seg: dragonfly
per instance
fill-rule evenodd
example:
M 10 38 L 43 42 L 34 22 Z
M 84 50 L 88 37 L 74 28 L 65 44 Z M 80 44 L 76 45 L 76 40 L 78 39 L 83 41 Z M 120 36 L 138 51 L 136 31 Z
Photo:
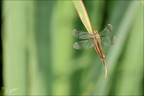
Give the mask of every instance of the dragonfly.
M 93 33 L 95 34 L 89 34 L 88 32 L 84 32 L 80 30 L 74 29 L 72 33 L 74 36 L 80 39 L 87 39 L 85 40 L 79 41 L 74 43 L 73 46 L 73 48 L 78 49 L 88 49 L 94 47 L 95 44 L 92 39 L 94 37 L 98 37 L 96 38 L 100 39 L 100 43 L 104 46 L 108 46 L 112 45 L 116 43 L 116 37 L 112 35 L 112 30 L 113 26 L 110 24 L 108 24 L 103 30 L 98 33 L 100 34 Z
M 94 47 L 96 51 L 100 57 L 105 67 L 105 79 L 107 75 L 107 70 L 106 63 L 104 59 L 105 56 L 103 50 L 102 51 L 102 46 L 100 45 L 109 46 L 115 44 L 116 40 L 116 37 L 112 35 L 112 30 L 113 26 L 110 24 L 108 24 L 103 30 L 98 33 L 97 29 L 96 31 L 95 29 L 92 33 L 94 34 L 89 34 L 88 32 L 84 32 L 80 30 L 74 29 L 72 33 L 74 36 L 80 39 L 84 39 L 84 40 L 76 42 L 73 44 L 73 48 L 78 49 L 88 49 Z

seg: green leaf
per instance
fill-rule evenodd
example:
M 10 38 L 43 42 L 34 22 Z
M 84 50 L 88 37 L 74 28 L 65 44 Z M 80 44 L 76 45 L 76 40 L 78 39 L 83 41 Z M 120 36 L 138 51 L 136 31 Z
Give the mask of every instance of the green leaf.
M 82 22 L 86 28 L 88 32 L 92 34 L 92 26 L 90 21 L 85 7 L 82 0 L 72 0 L 74 4 L 80 18 Z

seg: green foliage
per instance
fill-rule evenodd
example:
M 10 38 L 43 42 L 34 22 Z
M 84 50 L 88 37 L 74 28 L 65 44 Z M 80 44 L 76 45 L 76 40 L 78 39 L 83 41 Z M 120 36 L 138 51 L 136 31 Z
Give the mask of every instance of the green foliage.
M 81 95 L 79 96 L 92 95 L 143 95 L 143 27 L 143 7 L 140 1 L 101 1 L 93 0 L 91 1 L 85 1 L 84 3 L 88 12 L 93 28 L 99 31 L 103 29 L 108 23 L 112 24 L 114 28 L 113 33 L 117 38 L 117 43 L 110 47 L 104 47 L 104 52 L 106 56 L 106 60 L 108 68 L 108 75 L 106 79 L 104 77 L 104 69 L 99 57 L 96 53 L 94 49 L 86 50 L 76 50 L 72 48 L 73 43 L 77 41 L 71 34 L 72 29 L 78 29 L 86 31 L 83 24 L 80 20 L 72 2 L 73 1 L 3 1 L 3 28 L 2 32 L 3 48 L 3 71 L 4 87 L 9 90 L 11 89 L 18 88 L 10 94 L 15 95 Z M 8 95 L 11 93 L 2 92 Z

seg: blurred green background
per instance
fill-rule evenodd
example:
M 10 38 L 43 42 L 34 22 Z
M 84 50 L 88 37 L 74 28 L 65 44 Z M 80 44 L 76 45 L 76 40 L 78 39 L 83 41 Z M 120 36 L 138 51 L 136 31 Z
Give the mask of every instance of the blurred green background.
M 107 65 L 108 69 L 108 75 L 106 79 L 104 77 L 104 67 L 99 57 L 94 49 L 84 50 L 75 50 L 72 46 L 78 39 L 74 37 L 71 33 L 73 29 L 78 29 L 86 31 L 82 23 L 79 18 L 72 1 L 68 0 L 64 1 L 62 0 L 56 1 L 46 0 L 42 1 L 26 0 L 5 0 L 2 2 L 2 6 L 3 12 L 2 16 L 3 23 L 2 28 L 3 68 L 3 88 L 1 88 L 1 94 L 10 95 L 10 94 L 15 95 L 68 95 L 66 96 L 75 95 L 81 96 L 102 95 L 116 95 L 114 96 L 123 95 L 143 95 L 143 84 L 144 80 L 143 73 L 143 29 L 144 25 L 143 6 L 142 1 L 138 0 L 125 1 L 123 0 L 119 1 L 107 0 L 100 0 L 84 1 L 84 3 L 88 12 L 93 28 L 100 31 L 109 23 L 113 25 L 113 33 L 117 38 L 117 42 L 115 45 L 108 47 L 103 47 L 106 58 Z

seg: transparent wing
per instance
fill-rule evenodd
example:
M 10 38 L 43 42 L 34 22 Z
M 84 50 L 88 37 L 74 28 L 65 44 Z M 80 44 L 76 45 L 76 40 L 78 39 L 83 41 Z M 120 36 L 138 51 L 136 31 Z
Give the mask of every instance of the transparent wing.
M 116 37 L 114 36 L 110 36 L 112 37 L 101 37 L 101 42 L 103 46 L 108 46 L 112 45 L 116 43 Z
M 85 40 L 77 42 L 73 44 L 73 48 L 78 49 L 88 49 L 93 47 L 93 43 L 91 39 L 87 40 Z
M 90 34 L 87 32 L 79 31 L 81 30 L 74 29 L 72 32 L 73 35 L 78 38 L 82 39 L 86 39 L 90 38 Z
M 109 46 L 115 44 L 116 40 L 116 37 L 114 36 L 112 36 L 112 31 L 111 33 L 113 26 L 110 24 L 109 24 L 99 33 L 100 35 L 102 45 L 107 46 Z
M 113 26 L 110 24 L 108 24 L 99 34 L 101 35 L 99 36 L 107 37 L 113 35 L 111 34 L 112 32 L 111 33 Z

